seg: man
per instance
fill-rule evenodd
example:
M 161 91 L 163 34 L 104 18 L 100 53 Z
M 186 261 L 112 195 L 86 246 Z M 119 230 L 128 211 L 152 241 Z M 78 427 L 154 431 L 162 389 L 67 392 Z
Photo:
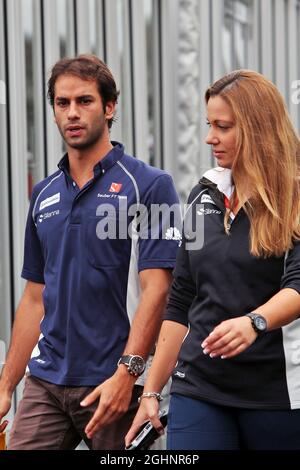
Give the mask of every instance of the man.
M 146 215 L 163 202 L 168 208 L 178 201 L 171 179 L 167 174 L 125 154 L 122 144 L 110 141 L 109 130 L 112 124 L 118 95 L 114 79 L 106 65 L 94 56 L 85 55 L 72 59 L 61 59 L 53 68 L 48 84 L 48 96 L 54 111 L 55 121 L 66 144 L 67 152 L 58 165 L 59 170 L 34 187 L 26 228 L 23 275 L 27 282 L 16 316 L 10 348 L 0 383 L 0 421 L 9 410 L 13 391 L 22 377 L 29 360 L 29 373 L 26 378 L 24 393 L 16 414 L 10 435 L 9 449 L 74 449 L 83 438 L 91 449 L 124 449 L 124 437 L 136 412 L 138 396 L 142 393 L 142 386 L 135 383 L 144 370 L 145 362 L 155 342 L 166 301 L 179 238 L 177 229 L 166 225 L 166 217 L 162 215 L 154 228 Z M 153 229 L 158 236 L 151 237 Z

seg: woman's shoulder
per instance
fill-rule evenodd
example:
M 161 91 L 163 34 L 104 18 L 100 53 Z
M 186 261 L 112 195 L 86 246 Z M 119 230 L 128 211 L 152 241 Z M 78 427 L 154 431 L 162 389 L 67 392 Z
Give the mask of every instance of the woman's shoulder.
M 220 167 L 216 167 L 206 171 L 201 178 L 199 182 L 199 183 L 206 184 L 213 184 L 219 188 L 222 192 L 227 189 L 232 187 L 232 173 L 231 169 L 224 168 Z
M 225 193 L 229 190 L 231 191 L 232 187 L 232 174 L 230 169 L 218 167 L 206 170 L 198 182 L 192 189 L 189 195 L 188 199 L 188 203 L 191 203 L 201 194 L 209 190 L 210 187 L 215 188 Z

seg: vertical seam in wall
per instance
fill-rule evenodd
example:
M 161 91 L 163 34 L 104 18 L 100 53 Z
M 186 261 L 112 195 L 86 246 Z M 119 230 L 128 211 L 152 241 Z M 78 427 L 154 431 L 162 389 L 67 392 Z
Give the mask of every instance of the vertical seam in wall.
M 132 2 L 133 1 L 129 0 L 129 32 L 130 54 L 130 58 L 131 80 L 131 95 L 132 117 L 132 130 L 133 154 L 135 157 L 136 153 L 135 127 L 136 118 L 135 113 L 135 92 L 134 94 L 135 87 L 134 78 L 135 80 L 134 71 L 134 64 L 133 53 L 134 49 L 133 42 L 133 11 Z
M 231 16 L 231 24 L 230 22 L 231 28 L 231 32 L 230 30 L 232 42 L 231 43 L 231 56 L 232 62 L 231 67 L 234 71 L 236 69 L 240 66 L 237 62 L 238 58 L 236 52 L 236 30 L 235 26 L 236 16 L 236 2 L 232 2 L 231 5 L 231 10 L 229 13 Z M 224 15 L 224 20 L 225 18 L 225 13 Z
M 13 212 L 12 189 L 13 184 L 12 179 L 11 156 L 11 143 L 10 120 L 10 95 L 9 91 L 10 85 L 9 75 L 8 46 L 8 35 L 7 12 L 7 0 L 4 0 L 3 4 L 4 22 L 4 43 L 5 63 L 6 65 L 5 69 L 6 91 L 7 120 L 6 133 L 7 131 L 7 149 L 8 193 L 9 227 L 9 237 L 10 243 L 9 247 L 10 265 L 12 268 L 14 265 L 13 240 L 13 231 L 12 216 Z M 14 280 L 13 269 L 10 269 L 10 282 L 11 290 L 10 288 L 11 310 L 11 321 L 13 324 L 15 307 L 14 290 Z
M 213 59 L 214 49 L 214 44 L 213 25 L 213 14 L 212 3 L 210 0 L 209 5 L 209 32 L 210 42 L 209 40 L 210 46 L 210 83 L 214 82 L 213 81 L 214 73 L 214 63 Z
M 290 46 L 289 29 L 289 2 L 288 0 L 284 0 L 284 16 L 285 38 L 285 55 L 286 59 L 285 70 L 285 78 L 286 82 L 285 91 L 285 97 L 288 108 L 290 111 L 290 54 L 289 50 Z
M 46 108 L 47 104 L 46 87 L 45 79 L 46 75 L 45 54 L 45 49 L 44 26 L 44 9 L 43 2 L 44 1 L 40 0 L 41 24 L 41 41 L 42 59 L 41 57 L 42 68 L 41 72 L 42 76 L 42 82 L 43 104 L 43 117 L 42 115 L 43 122 L 43 140 L 44 160 L 43 158 L 44 165 L 43 172 L 44 170 L 44 175 L 48 175 L 48 170 L 47 137 L 47 131 L 46 133 L 47 125 Z
M 78 35 L 77 26 L 77 4 L 76 0 L 73 0 L 73 4 L 74 20 L 74 45 L 75 55 L 77 55 L 78 51 L 78 44 L 77 33 Z
M 276 70 L 276 21 L 276 9 L 275 0 L 272 0 L 272 10 L 271 15 L 272 21 L 271 25 L 272 31 L 271 29 L 272 45 L 272 72 L 273 76 L 272 79 L 276 85 L 277 72 L 276 74 Z
M 262 72 L 262 50 L 261 46 L 262 42 L 262 19 L 261 2 L 262 1 L 258 0 L 257 5 L 257 13 L 258 17 L 254 19 L 257 20 L 257 25 L 258 39 L 257 43 L 258 55 L 258 62 L 259 72 Z
M 106 34 L 106 7 L 105 0 L 102 0 L 102 28 L 103 34 L 102 32 L 103 46 L 103 58 L 104 62 L 107 62 L 107 53 Z
M 4 26 L 4 50 L 6 67 L 5 67 L 6 91 L 7 120 L 6 131 L 7 129 L 7 155 L 8 199 L 8 204 L 9 218 L 8 222 L 9 230 L 9 248 L 10 266 L 13 267 L 14 265 L 13 238 L 13 229 L 12 216 L 13 212 L 12 189 L 12 180 L 11 157 L 11 151 L 10 114 L 9 72 L 8 51 L 8 36 L 7 0 L 3 0 Z M 15 301 L 14 294 L 15 288 L 13 268 L 11 268 L 9 273 L 10 279 L 10 304 L 11 310 L 10 315 L 12 325 L 14 321 Z M 14 393 L 12 401 L 16 410 L 17 407 L 17 400 L 16 393 Z
M 163 97 L 163 72 L 162 49 L 162 19 L 161 2 L 158 2 L 157 8 L 158 16 L 158 57 L 159 65 L 158 63 L 159 71 L 159 117 L 160 123 L 159 121 L 160 135 L 160 165 L 163 170 L 164 168 L 164 124 Z
M 210 0 L 209 5 L 209 35 L 210 41 L 209 39 L 210 51 L 210 84 L 214 83 L 213 82 L 214 74 L 214 62 L 213 58 L 214 52 L 214 45 L 213 24 L 213 12 L 212 3 Z M 210 151 L 210 163 L 212 168 L 214 165 L 214 158 L 212 154 L 212 151 Z
M 298 1 L 296 5 L 296 12 L 297 18 L 296 16 L 297 34 L 297 45 L 299 44 L 300 38 L 300 2 Z M 297 75 L 298 75 L 297 79 L 300 80 L 300 57 L 298 53 L 297 55 L 298 59 L 297 68 Z M 300 104 L 298 104 L 298 129 L 300 129 Z

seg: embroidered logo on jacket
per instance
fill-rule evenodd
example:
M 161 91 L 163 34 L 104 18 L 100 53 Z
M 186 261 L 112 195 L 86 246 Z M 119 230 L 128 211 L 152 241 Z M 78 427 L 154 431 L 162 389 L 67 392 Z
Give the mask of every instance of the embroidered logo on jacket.
M 203 194 L 201 198 L 201 201 L 199 202 L 204 203 L 208 203 L 215 204 L 210 195 L 204 194 Z
M 185 373 L 178 371 L 177 370 L 174 374 L 174 376 L 176 376 L 180 378 L 185 378 Z
M 41 210 L 49 206 L 57 203 L 60 202 L 60 193 L 57 193 L 52 196 L 45 199 L 46 200 L 41 201 L 40 205 L 39 210 Z
M 121 183 L 117 183 L 113 182 L 110 187 L 109 192 L 118 193 L 119 193 L 122 187 L 122 184 Z
M 56 210 L 51 212 L 47 212 L 45 213 L 40 215 L 38 219 L 38 222 L 41 223 L 45 220 L 53 217 L 60 214 L 60 210 Z
M 208 215 L 217 214 L 221 214 L 221 211 L 220 210 L 210 209 L 205 209 L 201 208 L 200 210 L 197 210 L 197 214 L 200 215 Z

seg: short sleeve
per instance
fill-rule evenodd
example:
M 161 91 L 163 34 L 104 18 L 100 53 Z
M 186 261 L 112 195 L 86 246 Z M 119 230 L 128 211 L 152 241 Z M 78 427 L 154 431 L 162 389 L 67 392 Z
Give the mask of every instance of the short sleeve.
M 23 267 L 21 275 L 24 279 L 35 282 L 44 284 L 44 259 L 41 244 L 37 232 L 33 217 L 33 210 L 36 197 L 35 198 L 36 194 L 33 193 L 28 213 L 25 234 L 24 250 Z
M 144 210 L 144 214 L 141 220 L 139 236 L 138 257 L 138 269 L 139 271 L 151 268 L 158 268 L 173 269 L 175 265 L 176 255 L 178 247 L 181 242 L 181 213 L 178 196 L 175 189 L 172 179 L 169 175 L 163 174 L 156 178 L 141 201 Z
M 295 290 L 300 294 L 300 243 L 296 242 L 294 246 L 288 253 L 286 257 L 285 264 L 285 268 L 284 273 L 281 279 L 281 289 L 286 288 L 291 288 Z
M 190 224 L 192 223 L 193 219 L 193 201 L 199 190 L 198 185 L 191 193 L 188 199 L 188 209 L 185 216 L 184 223 L 184 228 L 182 232 L 182 243 L 177 254 L 176 265 L 173 274 L 174 279 L 172 285 L 166 311 L 164 315 L 164 320 L 171 320 L 182 324 L 188 327 L 188 313 L 196 294 L 196 286 L 191 272 L 188 243 L 186 239 L 186 233 L 189 233 Z

